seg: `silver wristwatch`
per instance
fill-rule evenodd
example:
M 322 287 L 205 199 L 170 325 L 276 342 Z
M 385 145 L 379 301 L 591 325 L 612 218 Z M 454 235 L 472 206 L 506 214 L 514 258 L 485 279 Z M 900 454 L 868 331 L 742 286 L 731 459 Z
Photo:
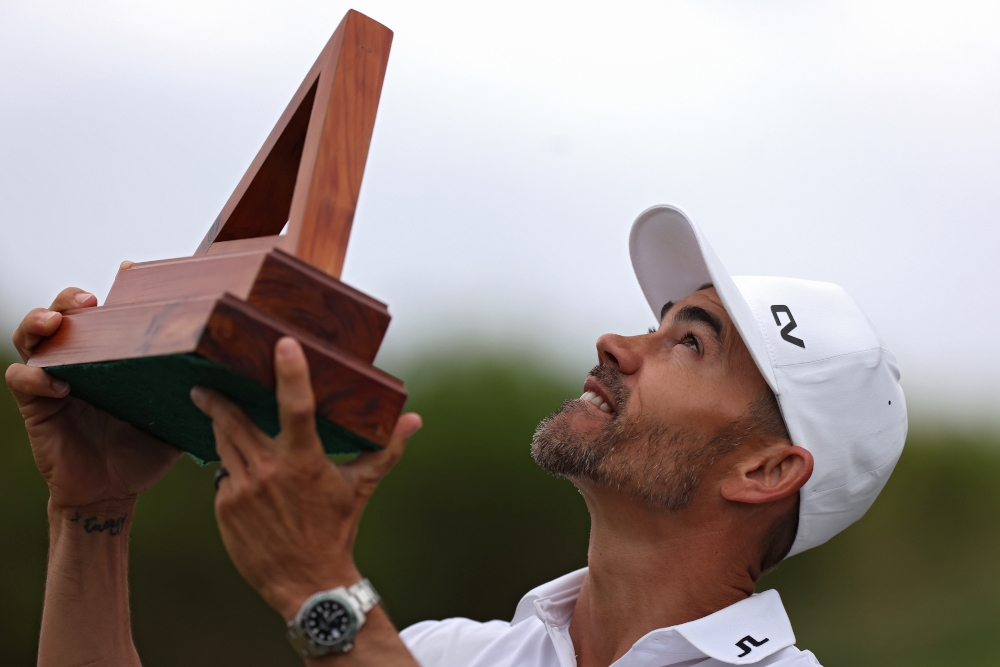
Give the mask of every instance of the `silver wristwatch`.
M 317 657 L 331 653 L 344 653 L 352 649 L 355 633 L 365 624 L 366 614 L 379 602 L 380 597 L 366 578 L 349 587 L 341 587 L 317 593 L 306 600 L 295 617 L 287 624 L 287 636 L 294 649 L 303 657 Z

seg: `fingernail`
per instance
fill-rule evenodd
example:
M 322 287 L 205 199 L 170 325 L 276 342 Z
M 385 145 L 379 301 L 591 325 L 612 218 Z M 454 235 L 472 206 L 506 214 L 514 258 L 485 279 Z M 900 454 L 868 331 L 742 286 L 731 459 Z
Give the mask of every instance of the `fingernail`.
M 75 300 L 78 304 L 82 305 L 94 296 L 93 294 L 86 292 L 81 292 L 75 296 Z
M 48 324 L 52 319 L 56 317 L 60 313 L 53 311 L 49 311 L 44 317 L 43 324 Z
M 297 358 L 300 354 L 300 348 L 295 339 L 286 336 L 279 340 L 277 344 L 276 354 L 285 359 L 292 359 Z
M 196 386 L 191 389 L 190 393 L 190 397 L 192 401 L 197 406 L 201 407 L 204 401 L 205 395 L 204 390 L 200 387 Z
M 421 429 L 423 424 L 421 419 L 416 425 L 409 430 L 406 437 L 409 438 Z
M 66 382 L 62 380 L 58 379 L 53 379 L 51 382 L 51 387 L 56 393 L 63 394 L 67 393 L 70 389 L 70 385 Z
M 133 264 L 133 262 L 129 260 L 126 260 L 120 263 L 120 270 L 125 270 L 130 269 Z

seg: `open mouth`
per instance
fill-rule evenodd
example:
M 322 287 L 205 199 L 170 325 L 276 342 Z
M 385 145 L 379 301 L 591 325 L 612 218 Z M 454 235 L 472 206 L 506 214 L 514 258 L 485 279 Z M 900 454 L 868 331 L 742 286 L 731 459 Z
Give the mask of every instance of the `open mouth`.
M 587 378 L 584 385 L 585 393 L 578 399 L 591 403 L 597 407 L 602 411 L 609 414 L 615 414 L 615 409 L 614 404 L 607 396 L 605 391 L 592 376 Z

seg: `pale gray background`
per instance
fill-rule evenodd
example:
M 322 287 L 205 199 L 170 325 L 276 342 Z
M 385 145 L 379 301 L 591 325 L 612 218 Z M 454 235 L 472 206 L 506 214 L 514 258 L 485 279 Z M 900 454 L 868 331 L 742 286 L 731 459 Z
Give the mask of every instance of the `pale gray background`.
M 522 345 L 582 373 L 594 361 L 593 342 L 602 331 L 640 332 L 653 322 L 629 268 L 626 232 L 638 211 L 665 200 L 685 207 L 702 226 L 731 272 L 796 276 L 842 283 L 874 320 L 899 356 L 914 418 L 1000 425 L 998 219 L 1000 206 L 1000 2 L 836 2 L 474 3 L 173 0 L 169 2 L 0 1 L 0 318 L 7 331 L 26 309 L 47 303 L 60 287 L 73 283 L 105 296 L 121 259 L 146 260 L 191 254 L 348 6 L 387 24 L 396 34 L 344 280 L 389 303 L 395 318 L 381 358 L 388 363 L 465 344 Z

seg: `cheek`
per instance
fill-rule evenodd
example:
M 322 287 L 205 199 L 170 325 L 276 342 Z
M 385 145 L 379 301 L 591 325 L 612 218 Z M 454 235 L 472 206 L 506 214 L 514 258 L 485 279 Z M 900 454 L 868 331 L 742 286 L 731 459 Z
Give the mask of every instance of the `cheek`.
M 725 424 L 741 414 L 739 410 L 734 411 L 730 395 L 731 383 L 721 382 L 710 382 L 682 369 L 673 368 L 670 372 L 652 373 L 638 382 L 630 397 L 627 410 L 630 417 L 656 420 L 661 423 L 712 433 L 721 425 Z
M 675 422 L 678 415 L 689 412 L 691 403 L 696 405 L 701 402 L 699 395 L 701 390 L 695 377 L 687 370 L 671 364 L 662 364 L 655 367 L 644 368 L 644 372 L 633 389 L 629 398 L 627 409 L 629 415 L 635 418 L 643 417 L 656 419 L 670 423 Z

